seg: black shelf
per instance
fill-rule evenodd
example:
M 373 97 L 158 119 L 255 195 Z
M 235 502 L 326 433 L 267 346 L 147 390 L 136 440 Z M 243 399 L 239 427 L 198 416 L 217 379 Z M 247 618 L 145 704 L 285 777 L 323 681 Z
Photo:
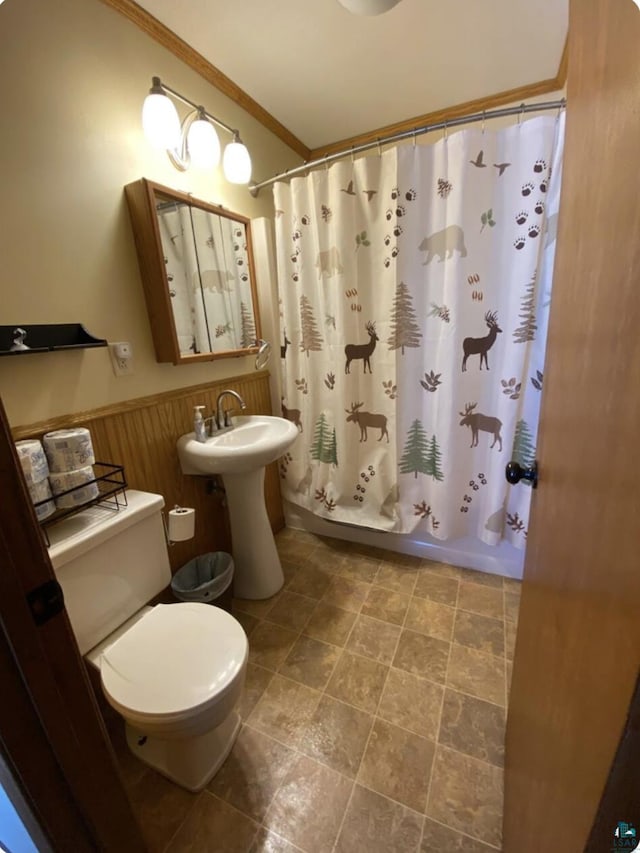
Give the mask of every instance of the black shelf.
M 126 493 L 127 484 L 124 472 L 124 466 L 96 461 L 93 466 L 95 478 L 88 482 L 60 493 L 57 497 L 63 496 L 96 483 L 100 493 L 94 498 L 78 506 L 56 509 L 54 513 L 44 519 L 38 521 L 44 535 L 47 548 L 49 544 L 47 527 L 63 519 L 83 511 L 89 507 L 97 505 L 116 511 L 128 505 Z M 36 502 L 35 507 L 41 506 L 56 498 L 52 497 Z
M 12 356 L 63 350 L 99 347 L 107 347 L 107 340 L 97 338 L 92 335 L 79 323 L 68 324 L 14 325 L 0 326 L 0 356 Z M 15 343 L 17 339 L 22 341 L 23 348 L 15 348 Z

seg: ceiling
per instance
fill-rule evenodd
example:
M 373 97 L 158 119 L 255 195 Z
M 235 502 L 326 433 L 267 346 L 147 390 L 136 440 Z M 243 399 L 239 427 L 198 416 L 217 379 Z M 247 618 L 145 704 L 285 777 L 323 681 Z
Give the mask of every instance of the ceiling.
M 403 0 L 387 13 L 372 18 L 353 15 L 333 0 L 137 0 L 140 5 L 224 73 L 308 147 L 312 149 L 457 104 L 556 77 L 566 37 L 568 22 L 568 0 Z

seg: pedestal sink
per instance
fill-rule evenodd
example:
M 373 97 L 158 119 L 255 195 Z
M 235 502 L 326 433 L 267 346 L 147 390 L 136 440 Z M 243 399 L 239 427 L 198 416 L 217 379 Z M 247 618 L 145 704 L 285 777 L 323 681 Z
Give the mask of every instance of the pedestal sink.
M 193 432 L 180 437 L 176 445 L 183 474 L 195 475 L 221 474 L 225 488 L 230 519 L 235 570 L 234 589 L 237 597 L 252 599 L 264 599 L 272 596 L 283 586 L 284 578 L 264 501 L 264 482 L 265 466 L 279 458 L 294 442 L 299 431 L 292 422 L 279 417 L 252 415 L 235 417 L 233 427 L 213 435 L 204 442 L 198 442 Z

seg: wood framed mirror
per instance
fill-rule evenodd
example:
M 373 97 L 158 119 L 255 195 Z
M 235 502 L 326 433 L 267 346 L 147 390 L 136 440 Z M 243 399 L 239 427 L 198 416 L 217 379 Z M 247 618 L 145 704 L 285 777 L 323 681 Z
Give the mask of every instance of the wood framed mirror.
M 145 179 L 141 179 L 125 187 L 157 360 L 179 364 L 256 354 L 261 336 L 250 225 L 248 218 Z

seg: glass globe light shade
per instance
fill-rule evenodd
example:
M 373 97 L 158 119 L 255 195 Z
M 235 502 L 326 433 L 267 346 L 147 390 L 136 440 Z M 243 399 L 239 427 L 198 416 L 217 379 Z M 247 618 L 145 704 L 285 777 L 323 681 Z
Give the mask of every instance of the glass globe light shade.
M 221 148 L 217 133 L 210 121 L 203 117 L 195 120 L 189 128 L 187 136 L 187 146 L 192 165 L 198 168 L 207 169 L 214 169 L 219 164 Z
M 229 143 L 224 150 L 223 161 L 223 169 L 225 177 L 230 183 L 239 184 L 247 184 L 251 177 L 252 164 L 249 153 L 245 145 L 236 137 L 233 142 Z
M 142 112 L 142 122 L 144 134 L 151 145 L 158 150 L 179 148 L 181 136 L 180 122 L 177 111 L 172 101 L 164 94 L 152 92 L 145 97 Z
M 343 7 L 354 14 L 370 16 L 378 15 L 388 11 L 396 5 L 401 0 L 337 0 Z

